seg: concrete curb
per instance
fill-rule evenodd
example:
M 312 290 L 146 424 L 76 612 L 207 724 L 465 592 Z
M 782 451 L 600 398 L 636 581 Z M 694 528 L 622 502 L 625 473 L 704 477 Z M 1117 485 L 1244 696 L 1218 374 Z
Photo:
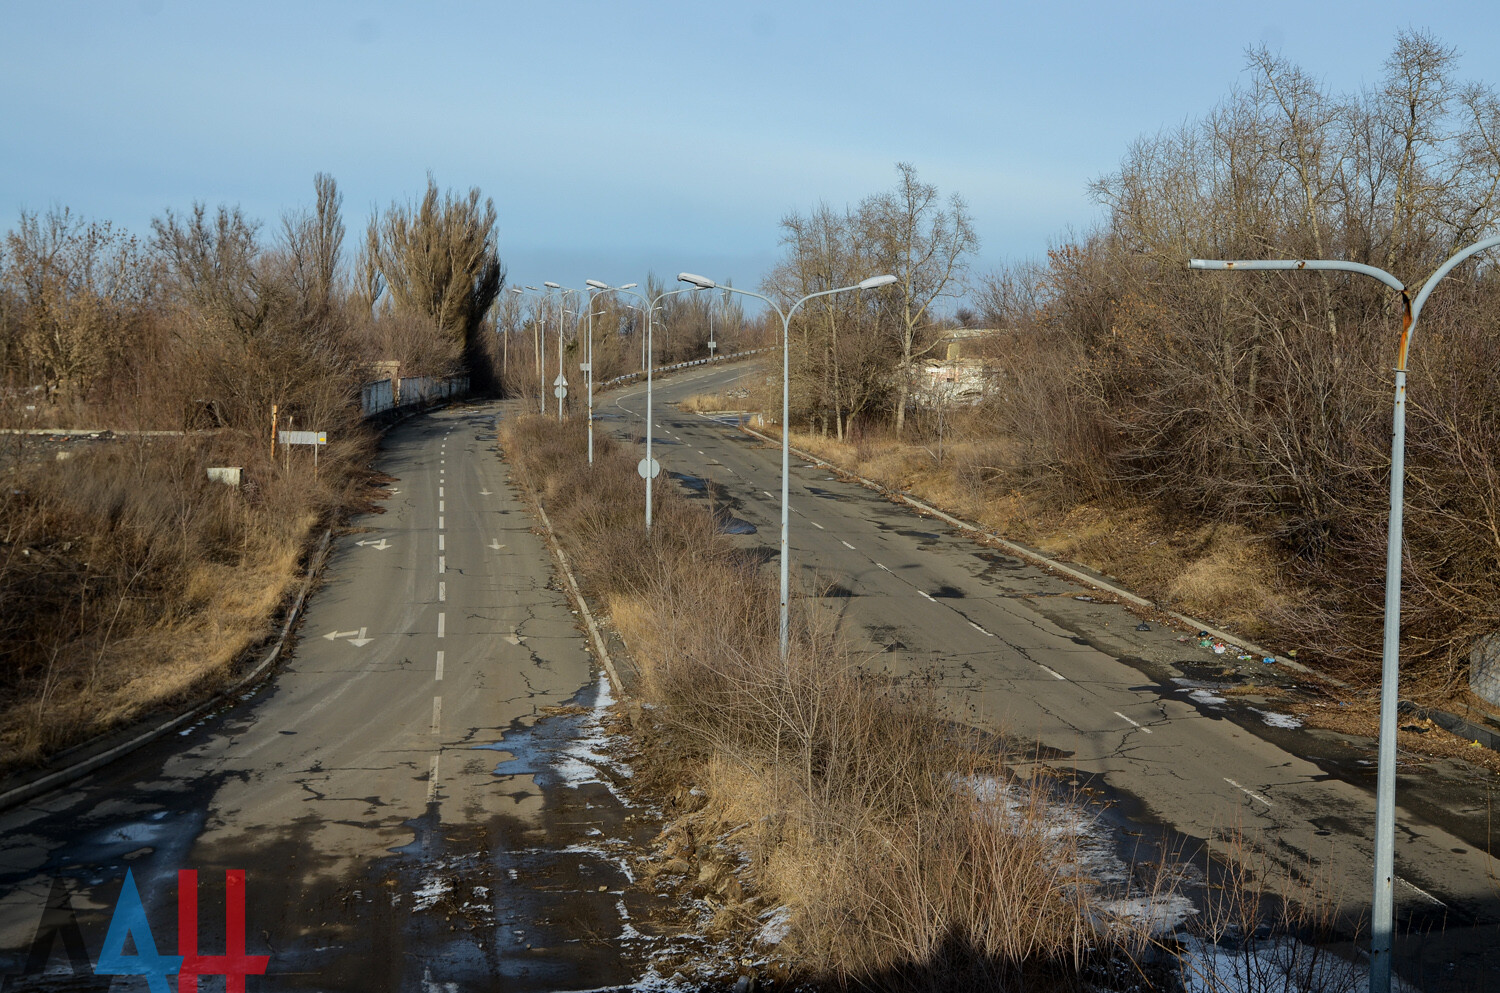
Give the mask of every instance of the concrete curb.
M 554 553 L 560 570 L 566 582 L 570 598 L 575 602 L 588 631 L 596 654 L 608 674 L 618 699 L 624 699 L 627 693 L 610 656 L 603 636 L 572 573 L 560 541 L 538 499 L 532 494 L 533 503 L 545 529 L 549 545 Z
M 1166 609 L 1098 575 L 1050 558 L 1037 551 L 1007 540 L 993 530 L 947 513 L 903 492 L 891 490 L 881 484 L 792 446 L 790 450 L 802 459 L 856 480 L 866 487 L 909 506 L 920 513 L 937 518 L 959 529 L 984 536 L 1010 554 L 1138 606 L 1171 618 L 1195 630 L 1205 631 L 1215 639 L 1239 646 L 1263 658 L 1273 658 L 1281 666 L 1341 688 L 1349 688 L 1349 684 L 1314 670 L 1285 656 L 1281 656 L 1243 638 L 1213 627 L 1198 619 Z M 780 446 L 782 441 L 742 425 L 741 430 L 765 442 Z
M 252 670 L 226 689 L 169 719 L 144 730 L 126 733 L 126 739 L 92 754 L 81 754 L 109 740 L 108 736 L 73 747 L 54 758 L 67 762 L 64 767 L 47 772 L 40 772 L 48 766 L 39 767 L 37 777 L 0 792 L 0 810 L 8 809 L 74 781 L 135 750 L 222 705 L 260 680 L 279 658 L 292 629 L 300 617 L 313 581 L 325 562 L 331 539 L 331 529 L 326 529 L 310 560 L 304 580 L 276 639 Z

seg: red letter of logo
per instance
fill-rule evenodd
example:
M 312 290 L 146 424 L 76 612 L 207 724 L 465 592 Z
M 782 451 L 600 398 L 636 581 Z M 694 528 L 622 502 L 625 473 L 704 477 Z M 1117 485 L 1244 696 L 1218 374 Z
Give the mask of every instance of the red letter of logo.
M 270 956 L 246 956 L 245 951 L 245 903 L 246 887 L 244 870 L 226 870 L 226 953 L 221 956 L 198 955 L 197 874 L 195 870 L 179 870 L 178 875 L 178 915 L 179 955 L 183 956 L 183 963 L 178 978 L 178 993 L 197 993 L 199 975 L 224 975 L 226 979 L 226 993 L 246 993 L 245 976 L 265 974 Z

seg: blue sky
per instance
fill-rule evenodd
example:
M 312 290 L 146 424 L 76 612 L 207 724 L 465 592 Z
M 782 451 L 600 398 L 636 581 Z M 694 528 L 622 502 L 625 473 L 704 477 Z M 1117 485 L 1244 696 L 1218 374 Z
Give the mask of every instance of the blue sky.
M 1500 4 L 1462 1 L 1423 5 L 1380 2 L 1142 3 L 642 2 L 423 3 L 136 0 L 89 3 L 0 1 L 0 229 L 13 227 L 18 212 L 60 205 L 143 232 L 164 209 L 233 202 L 272 229 L 284 210 L 310 203 L 314 172 L 331 172 L 343 188 L 351 252 L 371 210 L 420 194 L 429 169 L 442 187 L 479 186 L 497 205 L 501 254 L 513 284 L 643 281 L 648 269 L 669 277 L 685 269 L 754 286 L 778 255 L 779 218 L 825 201 L 839 207 L 894 185 L 896 161 L 912 161 L 923 179 L 967 199 L 983 244 L 974 271 L 1033 256 L 1098 220 L 1087 182 L 1112 170 L 1132 139 L 1201 115 L 1244 79 L 1244 49 L 1263 42 L 1341 92 L 1374 83 L 1401 27 L 1423 27 L 1461 50 L 1460 76 L 1500 83 Z

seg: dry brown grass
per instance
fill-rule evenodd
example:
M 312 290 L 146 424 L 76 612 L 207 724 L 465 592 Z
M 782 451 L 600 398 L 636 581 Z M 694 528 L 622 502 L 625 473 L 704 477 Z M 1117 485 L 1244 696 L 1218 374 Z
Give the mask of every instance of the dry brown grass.
M 1000 989 L 1075 977 L 1084 962 L 1128 948 L 1140 931 L 1104 929 L 1097 886 L 1077 869 L 1076 835 L 1054 830 L 1057 816 L 1078 816 L 1067 800 L 1012 783 L 993 741 L 947 721 L 929 687 L 874 678 L 855 664 L 818 612 L 796 613 L 790 655 L 779 657 L 776 593 L 768 575 L 713 533 L 711 517 L 662 486 L 652 535 L 643 542 L 634 458 L 610 444 L 600 445 L 592 471 L 582 464 L 580 428 L 530 417 L 506 425 L 503 444 L 518 472 L 545 501 L 549 515 L 631 650 L 636 696 L 649 704 L 640 733 L 674 751 L 671 764 L 704 796 L 704 804 L 667 828 L 658 875 L 682 876 L 693 893 L 713 902 L 718 926 L 752 928 L 766 903 L 789 908 L 789 930 L 779 948 L 805 975 L 892 989 L 974 983 Z M 746 860 L 713 854 L 731 844 Z
M 222 433 L 184 438 L 129 439 L 90 447 L 63 461 L 35 459 L 15 463 L 5 474 L 5 496 L 0 499 L 0 592 L 5 604 L 0 667 L 0 768 L 17 768 L 129 722 L 155 709 L 204 697 L 227 684 L 248 650 L 269 636 L 276 612 L 296 582 L 310 531 L 351 498 L 353 469 L 369 455 L 367 437 L 334 445 L 321 458 L 321 477 L 314 482 L 309 464 L 271 465 L 258 439 Z M 238 491 L 206 478 L 207 465 L 243 465 L 246 484 Z

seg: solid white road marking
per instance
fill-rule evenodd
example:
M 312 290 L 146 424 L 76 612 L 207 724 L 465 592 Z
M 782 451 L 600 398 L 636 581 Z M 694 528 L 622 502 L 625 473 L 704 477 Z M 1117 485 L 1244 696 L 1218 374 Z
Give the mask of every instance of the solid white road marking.
M 994 637 L 994 635 L 973 621 L 968 621 L 971 627 L 988 637 Z
M 1446 908 L 1448 906 L 1437 898 L 1404 878 L 1396 876 L 1399 881 L 1417 893 L 1438 906 Z
M 826 530 L 823 526 L 813 521 L 809 521 L 809 523 L 821 530 Z
M 440 734 L 440 729 L 442 698 L 439 696 L 434 696 L 433 701 L 432 718 L 430 732 L 435 735 Z
M 438 558 L 438 566 L 437 570 L 439 574 L 445 573 L 445 556 L 441 555 Z
M 445 634 L 445 613 L 440 611 L 438 615 L 437 636 L 440 639 L 444 638 Z
M 841 539 L 841 543 L 847 548 L 851 550 L 855 550 L 855 546 Z
M 1234 780 L 1225 777 L 1224 781 L 1254 799 L 1264 804 L 1269 807 L 1273 806 L 1272 802 L 1267 799 L 1263 796 L 1243 786 Z
M 1038 663 L 1038 665 L 1057 679 L 1061 681 L 1066 681 L 1066 677 L 1055 670 L 1043 664 Z
M 446 602 L 446 586 L 445 582 L 439 582 L 438 587 L 438 598 L 439 602 Z
M 436 654 L 436 661 L 435 680 L 439 681 L 443 680 L 445 659 L 445 654 L 443 650 L 438 650 Z
M 427 797 L 427 802 L 431 803 L 436 802 L 438 789 L 439 755 L 435 754 L 431 759 Z
M 439 551 L 445 551 L 445 535 L 439 533 L 438 538 L 438 547 Z
M 1116 711 L 1114 714 L 1130 724 L 1146 733 L 1152 733 L 1150 728 L 1145 727 L 1127 716 L 1120 712 Z

